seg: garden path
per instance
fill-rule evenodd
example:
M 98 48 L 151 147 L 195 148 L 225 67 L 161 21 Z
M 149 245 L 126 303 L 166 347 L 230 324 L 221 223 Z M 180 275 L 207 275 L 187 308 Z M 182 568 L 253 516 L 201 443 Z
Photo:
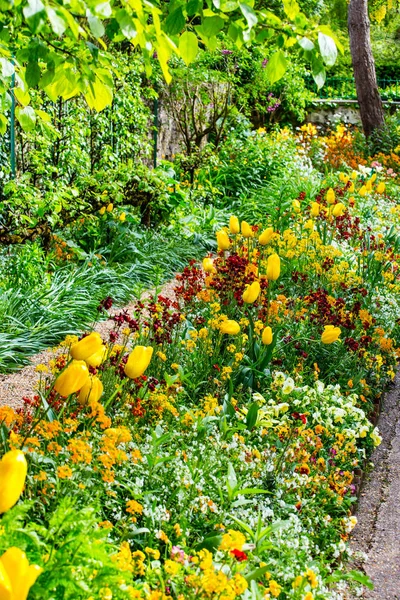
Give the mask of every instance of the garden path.
M 381 445 L 376 448 L 371 457 L 374 467 L 365 477 L 362 487 L 357 512 L 358 523 L 352 536 L 351 547 L 356 552 L 363 552 L 366 556 L 356 566 L 366 572 L 376 585 L 373 591 L 365 590 L 363 598 L 370 600 L 400 600 L 400 594 L 400 412 L 399 408 L 400 394 L 400 370 L 396 377 L 393 388 L 385 395 L 378 424 L 383 439 Z
M 15 409 L 21 406 L 23 397 L 32 398 L 34 393 L 35 385 L 38 380 L 38 374 L 36 370 L 37 365 L 42 364 L 48 364 L 55 354 L 55 349 L 50 348 L 30 357 L 29 365 L 14 373 L 8 374 L 0 374 L 0 405 L 7 405 L 11 406 Z M 97 323 L 94 329 L 102 335 L 103 339 L 107 339 L 108 334 L 114 326 L 114 322 L 109 319 L 108 320 Z M 165 296 L 172 298 L 174 295 L 173 289 L 176 284 L 176 280 L 174 279 L 165 284 L 158 292 Z M 133 302 L 124 307 L 119 307 L 114 309 L 110 314 L 117 314 L 123 310 L 131 311 L 134 303 Z M 155 290 L 150 290 L 143 293 L 141 299 L 148 297 L 154 294 Z

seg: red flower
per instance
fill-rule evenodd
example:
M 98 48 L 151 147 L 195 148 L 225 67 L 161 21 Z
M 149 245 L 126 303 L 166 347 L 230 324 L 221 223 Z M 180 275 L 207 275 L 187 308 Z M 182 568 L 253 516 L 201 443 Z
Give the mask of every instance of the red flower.
M 230 555 L 231 554 L 240 562 L 244 561 L 248 559 L 248 557 L 245 552 L 242 551 L 237 549 L 234 549 L 230 551 Z
M 306 424 L 307 422 L 307 418 L 305 414 L 301 414 L 297 412 L 293 412 L 295 413 L 292 413 L 292 417 L 297 420 L 301 420 L 303 424 Z

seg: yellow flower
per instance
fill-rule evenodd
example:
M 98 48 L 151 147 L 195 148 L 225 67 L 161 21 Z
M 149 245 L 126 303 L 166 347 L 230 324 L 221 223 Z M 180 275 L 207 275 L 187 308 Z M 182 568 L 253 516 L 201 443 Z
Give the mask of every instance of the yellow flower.
M 346 209 L 345 205 L 343 203 L 339 202 L 333 208 L 332 213 L 334 217 L 342 216 L 345 213 Z
M 142 375 L 146 370 L 150 363 L 152 357 L 153 351 L 153 347 L 136 346 L 130 354 L 124 369 L 125 373 L 129 378 L 134 379 Z
M 98 377 L 94 376 L 94 377 L 89 378 L 81 389 L 78 398 L 80 404 L 82 405 L 90 403 L 94 403 L 98 402 L 103 392 L 103 385 Z
M 269 345 L 272 343 L 273 339 L 273 335 L 272 330 L 270 326 L 266 326 L 268 327 L 265 327 L 263 332 L 262 335 L 262 343 L 265 345 Z
M 224 334 L 235 335 L 240 332 L 240 326 L 238 322 L 234 320 L 227 320 L 223 322 L 222 322 L 220 326 L 220 331 Z
M 317 217 L 319 215 L 320 211 L 320 206 L 318 202 L 312 202 L 310 211 L 310 215 L 313 217 Z
M 363 197 L 367 194 L 367 189 L 365 185 L 364 185 L 360 188 L 359 193 L 359 194 L 362 198 Z
M 113 209 L 113 204 L 111 203 L 109 203 L 106 209 L 108 213 L 111 213 Z
M 211 258 L 207 257 L 205 258 L 204 258 L 202 262 L 203 270 L 207 273 L 212 273 L 216 272 L 213 261 Z
M 383 194 L 385 191 L 386 187 L 384 182 L 380 182 L 377 186 L 376 188 L 376 192 L 379 194 Z
M 333 343 L 338 340 L 339 336 L 340 336 L 341 332 L 340 328 L 333 325 L 328 325 L 324 327 L 324 331 L 321 336 L 321 341 L 325 344 L 329 344 Z
M 278 255 L 279 254 L 274 253 L 269 256 L 267 260 L 267 264 L 266 275 L 268 280 L 274 281 L 278 279 L 280 275 L 280 259 Z
M 239 221 L 237 217 L 232 215 L 230 218 L 229 225 L 230 233 L 233 234 L 238 234 L 240 231 L 240 226 Z
M 267 245 L 271 240 L 273 236 L 274 232 L 273 227 L 269 227 L 263 231 L 260 235 L 258 239 L 260 245 Z
M 227 533 L 223 535 L 221 543 L 219 547 L 221 550 L 230 551 L 235 549 L 242 550 L 243 546 L 246 542 L 245 536 L 240 532 L 235 530 L 229 529 Z
M 249 285 L 246 285 L 246 288 L 242 296 L 244 302 L 248 304 L 254 303 L 260 295 L 261 289 L 259 281 L 255 281 Z
M 314 594 L 313 596 L 312 592 L 307 592 L 305 596 L 304 595 L 304 600 L 314 600 Z
M 122 212 L 119 217 L 119 219 L 122 223 L 123 222 L 126 220 L 126 213 L 124 212 Z
M 96 368 L 101 365 L 105 358 L 107 353 L 107 348 L 105 345 L 101 345 L 99 349 L 84 360 L 90 366 L 94 368 Z
M 98 211 L 101 216 L 105 214 L 106 210 L 106 207 L 104 206 L 100 208 L 99 211 Z
M 25 553 L 17 547 L 10 547 L 0 558 L 0 596 L 1 600 L 26 600 L 30 589 L 44 569 L 37 565 L 30 565 Z
M 326 199 L 328 204 L 334 204 L 335 200 L 335 193 L 333 189 L 331 188 L 329 188 L 327 193 L 326 195 Z
M 229 237 L 226 231 L 225 230 L 221 230 L 216 233 L 218 248 L 218 250 L 222 250 L 224 251 L 229 249 L 231 243 L 229 239 Z
M 247 238 L 254 237 L 254 233 L 251 227 L 246 221 L 242 221 L 241 226 L 241 232 L 243 236 L 243 237 Z
M 72 476 L 72 472 L 71 468 L 67 465 L 62 465 L 57 468 L 57 475 L 60 479 L 64 479 L 71 478 Z
M 295 213 L 300 213 L 301 211 L 301 205 L 299 201 L 299 200 L 296 199 L 292 201 L 292 208 Z
M 100 350 L 100 349 L 103 344 L 100 334 L 96 332 L 89 333 L 90 334 L 71 346 L 70 352 L 73 359 L 78 360 L 84 360 Z
M 318 580 L 317 576 L 313 570 L 309 568 L 308 568 L 305 574 L 305 575 L 308 579 L 312 588 L 316 588 L 318 585 Z
M 128 500 L 126 504 L 126 512 L 133 514 L 142 514 L 143 512 L 143 507 L 140 503 L 135 500 Z
M 12 450 L 4 454 L 0 461 L 0 514 L 5 512 L 14 506 L 18 500 L 24 488 L 27 471 L 27 464 L 24 453 L 19 450 Z
M 83 360 L 73 360 L 69 365 L 57 378 L 54 385 L 54 389 L 63 397 L 67 397 L 81 389 L 85 384 L 89 378 L 89 372 L 87 366 Z
M 277 597 L 280 595 L 281 590 L 281 586 L 274 580 L 270 580 L 269 583 L 269 590 L 272 595 L 272 596 Z

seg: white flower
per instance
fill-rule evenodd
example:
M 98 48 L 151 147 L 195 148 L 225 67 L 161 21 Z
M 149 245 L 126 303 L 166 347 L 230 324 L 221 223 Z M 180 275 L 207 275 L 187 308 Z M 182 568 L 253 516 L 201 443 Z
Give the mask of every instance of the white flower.
M 274 384 L 279 385 L 277 386 L 282 386 L 285 381 L 285 374 L 282 372 L 278 371 L 274 373 Z
M 282 393 L 286 395 L 291 393 L 293 391 L 294 387 L 294 380 L 290 377 L 288 377 L 285 381 L 282 387 Z
M 382 441 L 382 437 L 379 435 L 379 431 L 377 427 L 376 426 L 370 435 L 370 436 L 374 443 L 374 445 L 375 447 L 380 445 Z

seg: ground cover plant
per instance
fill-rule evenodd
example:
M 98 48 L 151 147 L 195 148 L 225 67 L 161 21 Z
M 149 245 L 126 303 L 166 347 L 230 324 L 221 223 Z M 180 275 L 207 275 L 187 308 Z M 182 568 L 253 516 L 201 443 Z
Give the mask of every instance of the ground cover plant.
M 346 572 L 347 539 L 357 520 L 352 516 L 357 476 L 372 448 L 380 443 L 379 433 L 371 420 L 379 397 L 395 375 L 399 340 L 399 216 L 396 177 L 380 163 L 321 174 L 312 167 L 315 151 L 304 137 L 317 133 L 306 128 L 295 137 L 284 131 L 267 143 L 262 131 L 253 135 L 252 145 L 280 144 L 297 157 L 288 168 L 293 176 L 283 190 L 273 178 L 270 197 L 266 183 L 234 199 L 237 218 L 228 203 L 229 193 L 220 194 L 218 217 L 197 213 L 185 223 L 189 230 L 225 215 L 225 222 L 216 229 L 216 252 L 203 252 L 203 261 L 190 261 L 178 276 L 173 296 L 156 295 L 113 317 L 114 327 L 107 340 L 94 333 L 66 337 L 49 365 L 40 365 L 34 400 L 26 400 L 22 409 L 0 408 L 2 458 L 0 464 L 1 490 L 0 585 L 16 594 L 18 583 L 12 573 L 12 564 L 30 573 L 29 598 L 218 598 L 320 600 L 342 598 L 341 581 L 369 582 L 360 572 Z M 255 219 L 250 218 L 256 192 L 260 197 Z M 318 152 L 329 152 L 329 144 L 322 138 Z M 202 184 L 195 180 L 192 201 Z M 7 485 L 10 472 L 15 485 Z

